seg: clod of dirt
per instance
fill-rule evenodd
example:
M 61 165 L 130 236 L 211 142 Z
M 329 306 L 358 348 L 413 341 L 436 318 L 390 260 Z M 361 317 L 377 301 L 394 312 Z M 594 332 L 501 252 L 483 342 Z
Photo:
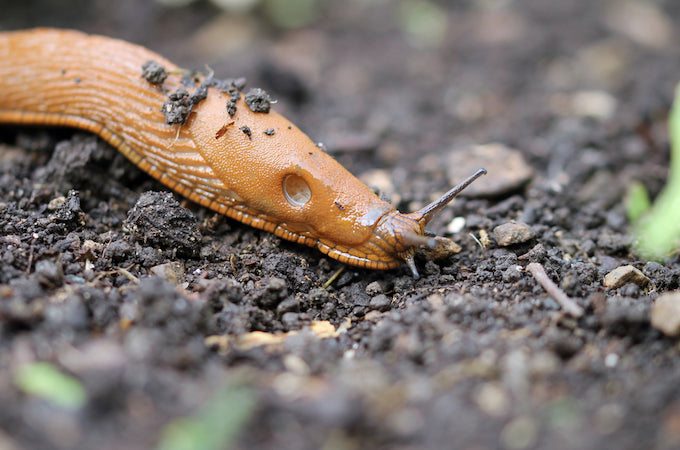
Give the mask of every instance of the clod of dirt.
M 524 243 L 534 238 L 535 237 L 535 233 L 530 226 L 524 223 L 511 221 L 507 223 L 502 224 L 494 228 L 493 231 L 494 238 L 499 246 L 504 247 L 512 245 Z
M 372 310 L 385 311 L 389 309 L 391 304 L 391 300 L 385 294 L 380 294 L 370 299 L 369 304 L 369 308 Z
M 550 328 L 546 334 L 547 346 L 558 356 L 564 360 L 566 360 L 572 357 L 582 349 L 585 343 L 583 339 L 566 330 L 562 330 L 557 328 Z
M 608 300 L 601 314 L 600 320 L 605 329 L 614 334 L 622 336 L 632 336 L 649 328 L 650 316 L 650 308 L 649 304 L 635 299 L 616 297 Z
M 299 312 L 301 308 L 300 302 L 298 298 L 294 297 L 289 297 L 279 303 L 276 309 L 277 315 L 281 316 L 287 313 L 291 313 Z
M 264 309 L 274 309 L 287 295 L 287 288 L 286 281 L 283 279 L 274 277 L 268 280 L 263 280 L 260 284 L 258 282 L 257 291 L 254 295 L 256 303 Z
M 25 278 L 23 279 L 15 279 L 10 282 L 9 286 L 3 286 L 0 290 L 0 313 L 5 323 L 10 326 L 33 327 L 43 320 L 47 300 L 45 296 L 45 292 L 41 286 L 32 279 Z
M 533 169 L 528 165 L 519 151 L 498 143 L 489 143 L 491 144 L 480 145 L 467 149 L 458 149 L 450 152 L 446 159 L 447 174 L 450 184 L 455 185 L 482 167 L 486 168 L 489 175 L 478 180 L 465 189 L 460 195 L 466 197 L 496 197 L 504 195 L 519 189 L 530 181 L 534 173 Z
M 651 323 L 653 327 L 659 330 L 668 336 L 673 337 L 680 335 L 680 292 L 675 291 L 663 294 L 657 298 L 651 310 Z
M 170 94 L 167 101 L 162 106 L 161 110 L 163 113 L 167 124 L 184 124 L 190 111 L 189 102 L 189 93 L 184 86 L 180 86 L 176 91 Z
M 650 281 L 640 270 L 631 265 L 627 265 L 616 268 L 607 274 L 604 279 L 604 286 L 609 289 L 617 289 L 627 284 L 632 283 L 642 287 L 646 286 Z
M 67 198 L 60 197 L 56 203 L 50 202 L 50 205 L 55 205 L 54 212 L 49 216 L 50 221 L 61 226 L 66 230 L 73 230 L 78 226 L 84 224 L 83 215 L 78 191 L 70 190 Z
M 197 220 L 191 212 L 180 206 L 171 193 L 147 192 L 142 194 L 136 204 L 129 212 L 124 224 L 125 228 L 134 235 L 138 241 L 161 249 L 175 252 L 179 255 L 188 256 L 193 256 L 197 254 L 201 238 Z
M 164 67 L 160 64 L 152 60 L 147 60 L 142 66 L 142 77 L 152 84 L 157 85 L 161 84 L 164 82 L 168 75 Z
M 365 290 L 366 294 L 373 296 L 383 293 L 384 291 L 382 284 L 378 281 L 373 281 L 366 286 Z
M 98 186 L 107 182 L 107 177 L 95 176 L 102 173 L 102 167 L 110 166 L 113 155 L 109 148 L 98 143 L 97 138 L 93 136 L 75 135 L 70 140 L 62 141 L 57 144 L 50 160 L 46 166 L 37 172 L 37 178 L 39 182 L 45 183 L 53 187 L 58 191 L 66 191 L 70 189 L 92 189 L 93 185 Z
M 258 88 L 254 88 L 249 91 L 245 96 L 245 102 L 249 109 L 254 112 L 258 112 L 267 113 L 270 111 L 271 103 L 271 99 L 268 93 L 262 89 Z
M 38 281 L 42 286 L 50 288 L 61 286 L 63 284 L 64 276 L 63 268 L 61 262 L 54 262 L 46 260 L 41 260 L 36 263 L 35 272 L 38 278 Z
M 646 263 L 642 270 L 643 273 L 652 280 L 657 290 L 670 290 L 677 289 L 680 276 L 677 269 L 671 269 L 656 262 L 651 261 Z
M 233 279 L 230 278 L 222 280 L 211 280 L 211 281 L 206 290 L 206 297 L 217 312 L 229 303 L 238 304 L 243 301 L 244 293 L 244 289 L 241 283 Z

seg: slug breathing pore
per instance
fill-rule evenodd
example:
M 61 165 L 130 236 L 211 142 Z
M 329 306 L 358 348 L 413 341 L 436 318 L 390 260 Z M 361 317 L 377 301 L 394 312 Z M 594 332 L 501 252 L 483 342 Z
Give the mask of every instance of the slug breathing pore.
M 384 201 L 308 138 L 300 129 L 270 108 L 270 99 L 264 91 L 255 88 L 244 93 L 242 80 L 219 81 L 210 74 L 190 73 L 143 47 L 115 39 L 68 30 L 38 29 L 0 33 L 0 123 L 78 128 L 94 133 L 115 147 L 140 168 L 174 191 L 207 208 L 287 240 L 310 246 L 344 263 L 369 269 L 391 269 L 406 263 L 417 278 L 414 254 L 419 246 L 434 246 L 436 241 L 425 233 L 425 225 L 449 202 L 474 180 L 486 172 L 483 168 L 436 201 L 416 212 L 404 215 Z

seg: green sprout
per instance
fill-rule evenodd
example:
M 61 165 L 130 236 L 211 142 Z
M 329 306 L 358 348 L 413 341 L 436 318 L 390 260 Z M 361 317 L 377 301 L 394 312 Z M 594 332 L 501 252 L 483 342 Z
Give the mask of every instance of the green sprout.
M 81 408 L 85 403 L 87 399 L 85 390 L 81 383 L 77 379 L 63 373 L 53 365 L 45 362 L 39 362 L 24 365 L 18 368 L 14 376 L 14 383 L 18 389 L 25 393 L 45 400 L 61 407 L 74 410 Z
M 399 12 L 402 30 L 412 44 L 421 47 L 438 47 L 444 40 L 449 27 L 447 16 L 444 10 L 439 6 L 433 2 L 422 0 L 403 0 L 400 4 Z
M 215 394 L 211 400 L 191 417 L 180 418 L 172 421 L 164 429 L 157 450 L 216 450 L 230 448 L 238 434 L 253 414 L 256 404 L 256 396 L 253 389 L 241 386 L 228 386 Z
M 633 225 L 633 234 L 637 251 L 642 257 L 655 260 L 662 260 L 677 251 L 680 240 L 680 83 L 676 88 L 675 100 L 669 116 L 669 132 L 671 153 L 670 158 L 670 168 L 667 185 L 658 196 L 652 207 L 646 213 L 642 213 L 648 200 L 644 191 L 640 194 L 639 187 L 629 191 L 627 208 L 629 217 L 632 221 L 640 217 Z

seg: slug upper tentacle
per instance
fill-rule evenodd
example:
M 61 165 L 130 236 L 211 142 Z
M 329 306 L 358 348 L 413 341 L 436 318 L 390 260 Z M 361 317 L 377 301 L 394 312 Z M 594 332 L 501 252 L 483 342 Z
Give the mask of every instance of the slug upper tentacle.
M 315 247 L 329 256 L 347 264 L 374 269 L 390 269 L 406 263 L 417 277 L 413 256 L 417 247 L 432 244 L 425 235 L 425 227 L 432 217 L 463 189 L 486 171 L 482 169 L 438 200 L 413 214 L 402 214 L 378 197 L 285 118 L 269 109 L 269 99 L 263 91 L 255 90 L 244 96 L 241 82 L 222 83 L 210 75 L 186 77 L 178 67 L 145 48 L 118 40 L 66 30 L 36 29 L 24 31 L 0 33 L 0 122 L 33 125 L 69 126 L 93 132 L 117 148 L 142 169 L 170 188 L 193 201 L 251 226 L 271 232 L 282 238 Z

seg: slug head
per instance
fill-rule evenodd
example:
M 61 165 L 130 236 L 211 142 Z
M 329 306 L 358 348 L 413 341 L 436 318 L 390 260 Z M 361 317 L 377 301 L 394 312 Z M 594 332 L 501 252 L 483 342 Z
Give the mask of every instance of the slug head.
M 414 262 L 414 254 L 418 247 L 422 246 L 435 247 L 436 243 L 435 239 L 425 235 L 425 227 L 443 208 L 476 179 L 488 172 L 482 168 L 462 182 L 448 191 L 438 199 L 416 212 L 408 214 L 402 214 L 394 209 L 380 219 L 370 239 L 362 246 L 375 255 L 381 255 L 380 261 L 385 265 L 377 268 L 393 268 L 406 263 L 416 279 L 419 275 Z

